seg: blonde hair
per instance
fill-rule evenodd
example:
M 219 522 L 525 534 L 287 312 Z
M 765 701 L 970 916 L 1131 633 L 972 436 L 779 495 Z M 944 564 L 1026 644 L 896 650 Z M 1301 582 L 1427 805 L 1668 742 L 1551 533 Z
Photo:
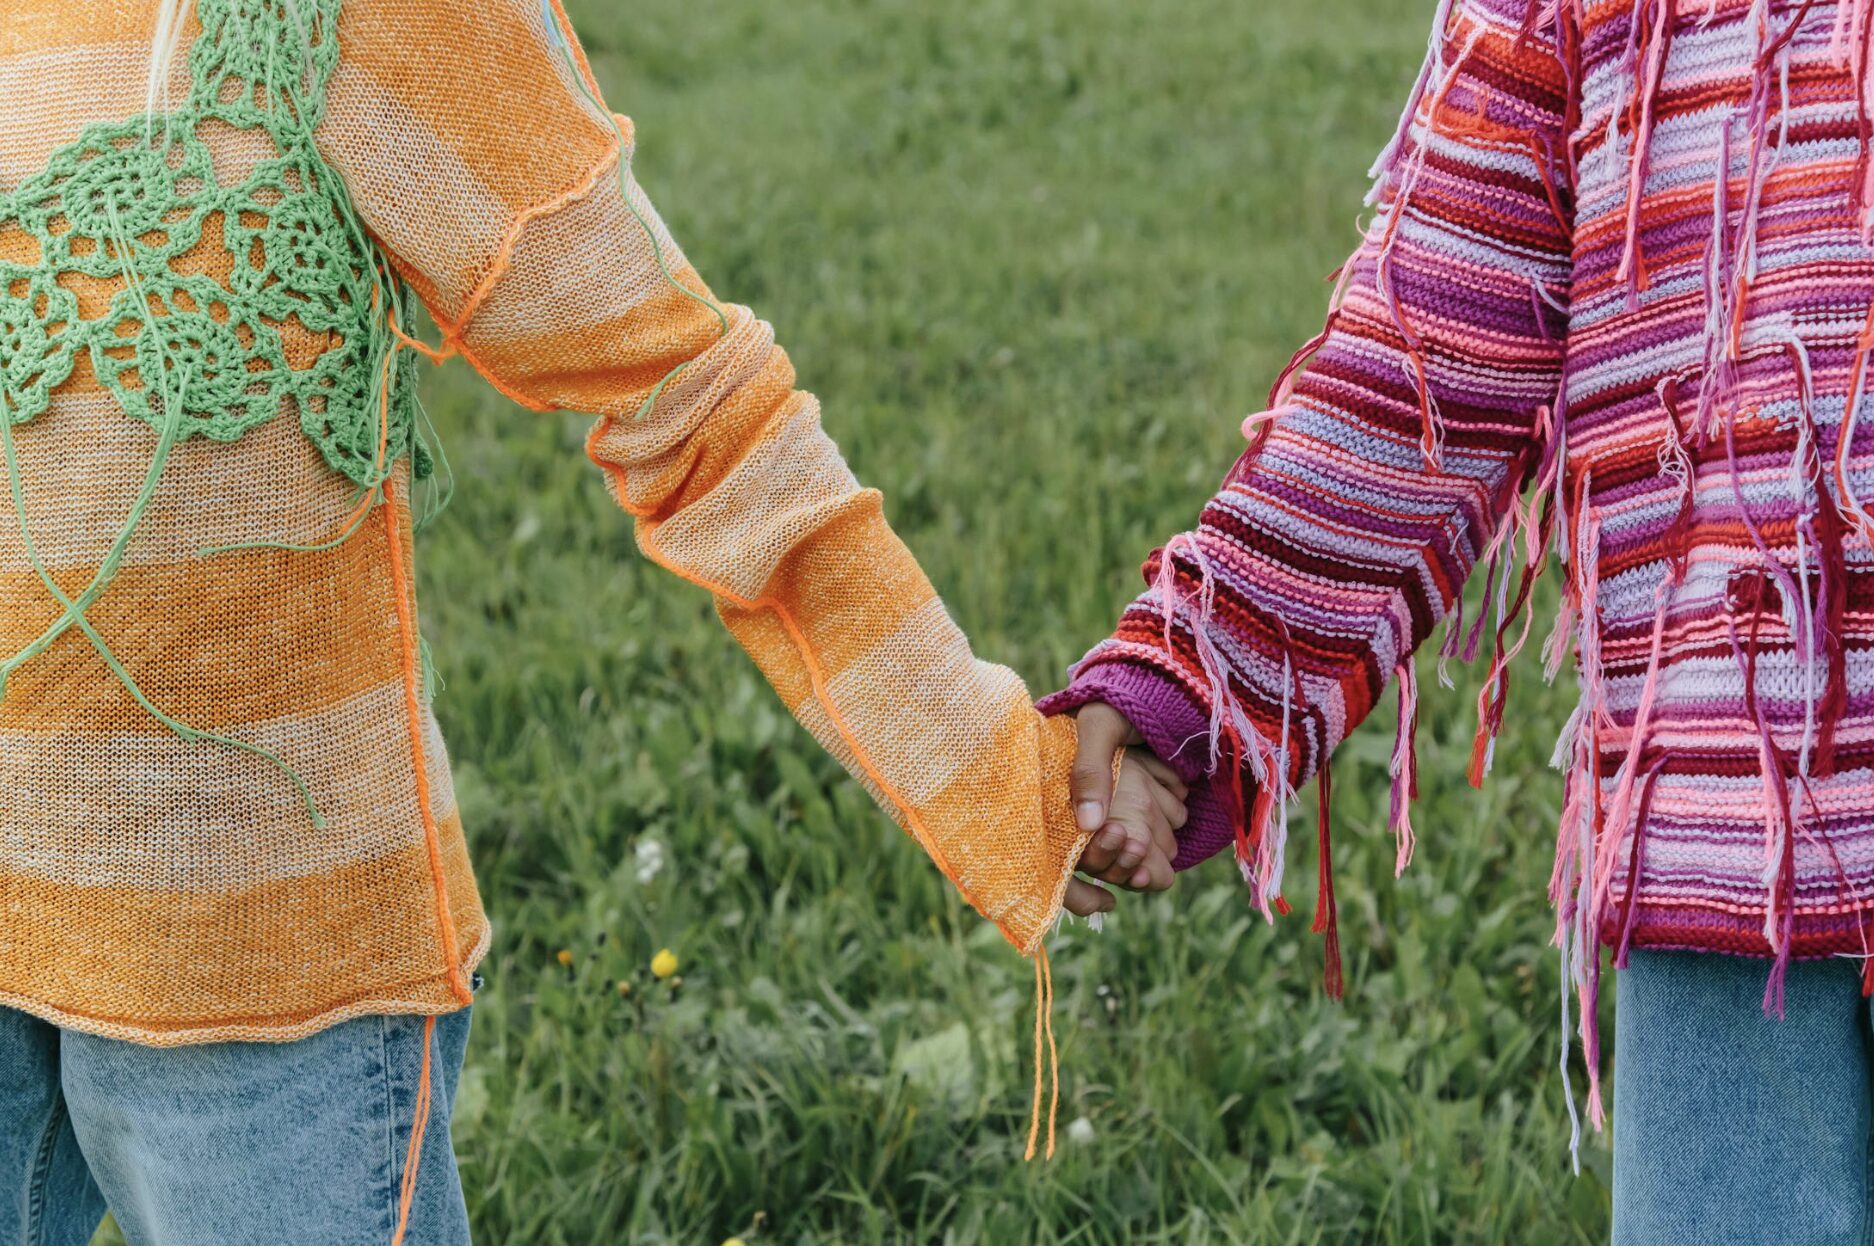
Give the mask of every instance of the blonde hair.
M 159 112 L 166 111 L 168 82 L 193 0 L 157 0 L 156 24 L 153 37 L 151 66 L 146 86 L 145 114 L 151 126 Z

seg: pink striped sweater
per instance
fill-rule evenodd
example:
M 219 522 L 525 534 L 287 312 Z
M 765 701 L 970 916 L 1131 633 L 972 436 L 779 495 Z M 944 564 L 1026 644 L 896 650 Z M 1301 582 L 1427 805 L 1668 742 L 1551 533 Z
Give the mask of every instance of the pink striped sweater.
M 1531 640 L 1530 584 L 1549 562 L 1563 578 L 1562 610 L 1544 652 L 1550 675 L 1572 656 L 1582 696 L 1554 751 L 1567 776 L 1551 889 L 1564 967 L 1576 987 L 1590 1070 L 1598 1064 L 1593 1020 L 1603 945 L 1620 964 L 1631 946 L 1701 949 L 1771 957 L 1765 1008 L 1776 1009 L 1789 958 L 1868 953 L 1874 914 L 1874 522 L 1874 420 L 1861 424 L 1874 329 L 1871 0 L 1440 0 L 1428 58 L 1395 138 L 1376 163 L 1372 224 L 1341 276 L 1326 327 L 1278 382 L 1268 410 L 1245 421 L 1250 444 L 1198 521 L 1147 562 L 1148 588 L 1045 708 L 1057 712 L 1100 698 L 1129 714 L 1155 748 L 1202 784 L 1176 863 L 1183 868 L 1231 846 L 1265 911 L 1281 907 L 1287 798 L 1318 771 L 1325 812 L 1330 752 L 1396 686 L 1393 819 L 1402 869 L 1412 850 L 1414 655 L 1443 626 L 1439 658 L 1482 648 L 1488 663 L 1471 778 L 1481 782 L 1503 714 L 1510 659 Z M 1324 818 L 1319 928 L 1329 933 L 1329 989 L 1339 989 Z M 1478 563 L 1487 579 L 1483 610 L 1466 620 L 1460 592 Z

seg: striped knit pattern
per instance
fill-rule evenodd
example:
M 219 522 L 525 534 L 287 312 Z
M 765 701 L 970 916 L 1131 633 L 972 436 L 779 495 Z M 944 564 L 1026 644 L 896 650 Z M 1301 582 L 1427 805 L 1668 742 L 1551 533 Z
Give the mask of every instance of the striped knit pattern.
M 630 123 L 607 114 L 558 6 L 531 0 L 345 0 L 314 157 L 339 172 L 372 238 L 444 330 L 439 355 L 460 354 L 523 406 L 597 415 L 589 447 L 652 558 L 715 594 L 725 619 L 796 714 L 1023 952 L 1036 951 L 1084 841 L 1068 808 L 1072 724 L 1039 716 L 1013 673 L 978 661 L 870 491 L 852 478 L 769 328 L 744 308 L 715 302 L 630 175 Z M 88 615 L 153 704 L 189 724 L 273 749 L 305 779 L 324 821 L 316 827 L 287 775 L 254 755 L 180 737 L 152 718 L 75 632 L 13 674 L 0 710 L 0 1001 L 76 1028 L 154 1044 L 295 1037 L 361 1012 L 453 1010 L 489 940 L 418 655 L 407 471 L 351 537 L 317 550 L 345 530 L 357 497 L 286 412 L 234 441 L 178 444 L 111 587 Z M 141 113 L 156 0 L 108 4 L 10 0 L 0 35 L 0 190 L 20 185 L 94 122 Z M 67 591 L 88 582 L 124 521 L 157 443 L 151 425 L 128 418 L 82 364 L 38 417 L 16 428 L 29 533 Z M 0 509 L 0 655 L 20 649 L 56 617 L 9 507 Z M 238 130 L 204 133 L 223 178 L 269 155 Z M 211 229 L 178 267 L 224 279 L 231 260 Z M 30 269 L 36 255 L 0 221 L 0 261 Z M 184 98 L 192 18 L 171 89 Z M 81 298 L 107 299 L 122 287 L 98 280 Z M 268 543 L 204 558 L 206 548 Z
M 1398 137 L 1376 164 L 1375 216 L 1343 276 L 1327 326 L 1248 427 L 1250 445 L 1200 519 L 1147 563 L 1152 585 L 1049 709 L 1102 698 L 1132 712 L 1155 745 L 1210 782 L 1182 842 L 1181 867 L 1233 843 L 1264 905 L 1280 903 L 1286 799 L 1376 705 L 1387 682 L 1400 686 L 1393 811 L 1402 867 L 1410 853 L 1417 652 L 1444 623 L 1439 659 L 1479 652 L 1488 663 L 1472 780 L 1487 772 L 1513 655 L 1529 639 L 1528 585 L 1547 559 L 1565 576 L 1549 669 L 1572 656 L 1583 695 L 1555 750 L 1567 777 L 1552 891 L 1565 967 L 1578 989 L 1589 1044 L 1602 945 L 1689 948 L 1773 957 L 1765 1006 L 1779 1008 L 1780 968 L 1791 956 L 1866 955 L 1874 898 L 1874 570 L 1865 503 L 1874 466 L 1874 431 L 1860 422 L 1874 321 L 1874 250 L 1869 247 L 1870 4 L 1758 0 L 1444 0 Z M 1459 592 L 1480 562 L 1487 582 L 1477 616 L 1464 619 Z

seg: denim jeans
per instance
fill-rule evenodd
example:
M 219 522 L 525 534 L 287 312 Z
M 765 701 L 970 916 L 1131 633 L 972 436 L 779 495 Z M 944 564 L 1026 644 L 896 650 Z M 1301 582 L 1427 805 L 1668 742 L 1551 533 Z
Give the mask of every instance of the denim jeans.
M 23 1013 L 0 1007 L 0 1246 L 86 1246 L 108 1208 L 133 1246 L 388 1246 L 397 1230 L 407 1154 L 419 1099 L 426 1027 L 422 1017 L 365 1017 L 288 1044 L 232 1043 L 156 1049 L 60 1029 Z M 469 1029 L 469 1010 L 437 1019 L 430 1047 L 430 1099 L 403 1246 L 463 1246 L 470 1238 L 448 1126 Z
M 1617 986 L 1612 1140 L 1614 1149 L 1613 1236 L 1616 1246 L 1723 1246 L 1772 1242 L 1825 1246 L 1865 1246 L 1874 1241 L 1870 1204 L 1874 1084 L 1870 1076 L 1870 1024 L 1858 960 L 1795 962 L 1788 971 L 1784 1019 L 1766 1017 L 1761 1006 L 1769 962 L 1710 954 L 1635 951 Z

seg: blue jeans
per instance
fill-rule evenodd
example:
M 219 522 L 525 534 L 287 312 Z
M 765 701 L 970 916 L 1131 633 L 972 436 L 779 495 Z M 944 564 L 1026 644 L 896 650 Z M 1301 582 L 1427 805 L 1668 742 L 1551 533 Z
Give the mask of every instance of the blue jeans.
M 60 1029 L 14 1010 L 0 1008 L 0 1246 L 86 1246 L 108 1208 L 133 1246 L 388 1246 L 397 1230 L 407 1154 L 419 1097 L 426 1025 L 422 1017 L 370 1017 L 344 1022 L 303 1040 L 279 1044 L 235 1043 L 156 1049 Z M 469 1030 L 469 1011 L 437 1019 L 430 1047 L 431 1094 L 403 1246 L 462 1246 L 469 1241 L 466 1213 L 448 1123 Z
M 1870 1075 L 1870 1013 L 1861 991 L 1859 961 L 1839 959 L 1792 963 L 1788 973 L 1784 1019 L 1766 1018 L 1761 1007 L 1769 962 L 1710 954 L 1634 951 L 1617 984 L 1613 1130 L 1614 1168 L 1613 1214 L 1615 1246 L 1803 1243 L 1807 1246 L 1866 1246 L 1874 1241 L 1869 1191 L 1874 1188 L 1874 1079 Z

